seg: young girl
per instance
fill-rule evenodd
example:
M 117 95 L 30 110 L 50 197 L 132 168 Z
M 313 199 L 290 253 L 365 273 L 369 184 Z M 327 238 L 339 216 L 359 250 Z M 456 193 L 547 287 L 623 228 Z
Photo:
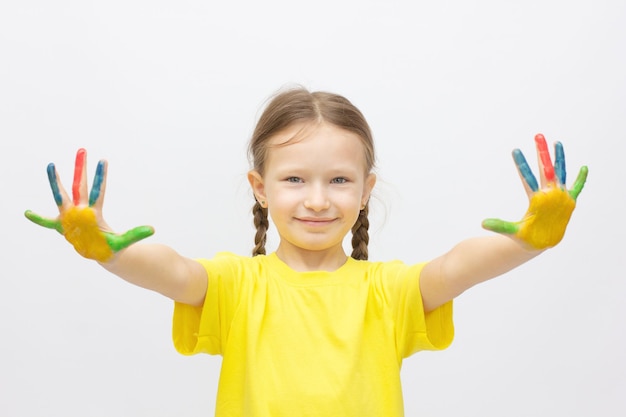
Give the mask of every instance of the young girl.
M 223 355 L 215 416 L 403 416 L 400 370 L 402 360 L 418 351 L 445 349 L 453 340 L 452 299 L 470 287 L 504 273 L 529 260 L 560 241 L 586 178 L 587 168 L 583 167 L 572 189 L 567 191 L 563 147 L 557 142 L 553 166 L 544 137 L 537 134 L 540 179 L 538 183 L 518 149 L 513 154 L 531 203 L 524 219 L 514 223 L 494 219 L 484 220 L 483 227 L 499 233 L 461 242 L 444 255 L 424 263 L 409 266 L 401 262 L 368 262 L 368 202 L 376 182 L 373 138 L 363 114 L 347 100 L 335 94 L 293 89 L 276 95 L 260 117 L 249 146 L 253 167 L 247 176 L 256 200 L 253 209 L 256 232 L 252 258 L 223 252 L 211 259 L 190 259 L 163 245 L 135 243 L 153 234 L 153 228 L 144 226 L 116 235 L 101 217 L 106 181 L 106 161 L 99 161 L 91 191 L 87 196 L 86 151 L 78 150 L 71 200 L 60 183 L 53 163 L 48 166 L 49 181 L 60 213 L 56 219 L 43 218 L 27 210 L 26 216 L 37 224 L 60 231 L 82 256 L 96 260 L 106 269 L 132 283 L 159 292 L 174 300 L 173 337 L 177 350 L 184 354 L 206 353 Z M 275 253 L 265 254 L 266 233 L 270 226 L 269 215 L 281 239 Z M 348 257 L 342 245 L 347 233 L 352 232 L 352 254 Z

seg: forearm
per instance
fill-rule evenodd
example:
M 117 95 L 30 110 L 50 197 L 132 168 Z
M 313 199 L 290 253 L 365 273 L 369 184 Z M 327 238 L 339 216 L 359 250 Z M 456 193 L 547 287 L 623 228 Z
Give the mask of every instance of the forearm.
M 493 235 L 484 237 L 471 238 L 460 243 L 445 254 L 426 265 L 423 270 L 420 283 L 425 310 L 430 311 L 449 301 L 475 285 L 503 274 L 539 255 L 542 251 L 529 249 L 514 239 L 501 235 Z
M 182 256 L 168 246 L 156 244 L 143 244 L 139 243 L 131 246 L 119 252 L 109 261 L 101 264 L 105 269 L 127 281 L 138 286 L 158 292 L 174 300 L 191 305 L 202 305 L 207 286 L 207 279 L 205 270 L 198 262 Z

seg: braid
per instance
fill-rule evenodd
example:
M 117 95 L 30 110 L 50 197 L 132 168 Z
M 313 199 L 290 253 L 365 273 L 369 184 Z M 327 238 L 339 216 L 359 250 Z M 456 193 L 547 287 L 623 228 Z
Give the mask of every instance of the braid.
M 266 255 L 265 245 L 267 238 L 267 232 L 269 224 L 267 213 L 267 209 L 263 208 L 257 200 L 252 210 L 254 226 L 256 227 L 255 242 L 255 246 L 253 249 L 252 254 L 253 256 L 262 255 Z
M 369 233 L 368 235 L 369 222 L 368 218 L 369 204 L 367 204 L 360 212 L 357 220 L 352 229 L 352 245 L 353 249 L 351 257 L 357 260 L 368 260 L 368 253 Z

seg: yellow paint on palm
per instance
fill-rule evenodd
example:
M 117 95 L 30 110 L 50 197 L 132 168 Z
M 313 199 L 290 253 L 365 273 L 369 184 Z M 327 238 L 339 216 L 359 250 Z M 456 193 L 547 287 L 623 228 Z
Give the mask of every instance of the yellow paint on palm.
M 575 200 L 571 197 L 568 191 L 559 187 L 554 187 L 544 191 L 538 191 L 532 196 L 528 210 L 524 218 L 520 223 L 520 227 L 516 236 L 536 249 L 543 249 L 555 246 L 560 242 L 565 232 L 568 223 L 576 204 Z
M 93 209 L 89 207 L 77 207 L 73 206 L 66 210 L 63 214 L 61 220 L 64 236 L 74 247 L 78 253 L 87 258 L 96 260 L 103 263 L 112 257 L 113 253 L 97 223 L 96 215 Z

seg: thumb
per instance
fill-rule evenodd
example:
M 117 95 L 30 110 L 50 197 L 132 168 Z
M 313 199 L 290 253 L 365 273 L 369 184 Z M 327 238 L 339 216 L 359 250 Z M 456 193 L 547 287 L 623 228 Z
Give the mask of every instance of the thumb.
M 505 221 L 500 219 L 492 218 L 487 219 L 483 220 L 482 225 L 483 228 L 497 233 L 513 235 L 519 231 L 519 225 L 516 223 Z

